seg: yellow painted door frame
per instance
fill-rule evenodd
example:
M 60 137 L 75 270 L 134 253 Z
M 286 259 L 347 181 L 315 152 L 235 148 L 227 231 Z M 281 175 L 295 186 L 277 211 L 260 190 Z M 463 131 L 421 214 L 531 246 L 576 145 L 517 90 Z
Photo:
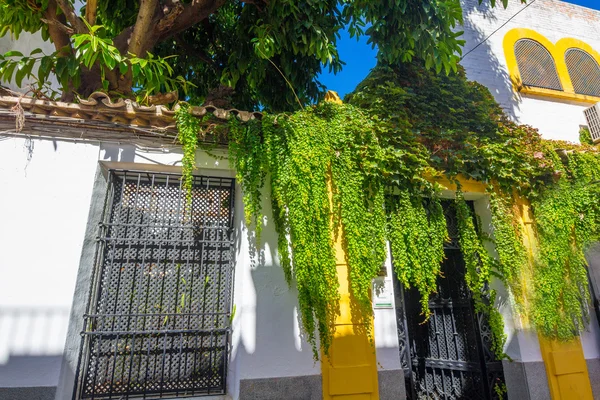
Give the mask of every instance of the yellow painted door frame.
M 377 367 L 377 363 L 374 344 L 369 341 L 363 325 L 354 323 L 352 314 L 357 305 L 350 291 L 350 283 L 348 277 L 348 266 L 345 260 L 345 254 L 339 234 L 335 242 L 338 278 L 340 285 L 340 314 L 336 317 L 334 334 L 328 357 L 323 354 L 321 363 L 322 375 L 323 399 L 328 400 L 379 400 Z M 373 321 L 370 319 L 371 331 L 373 333 Z
M 354 322 L 357 318 L 353 318 L 353 311 L 359 308 L 351 293 L 349 278 L 348 267 L 342 241 L 340 229 L 334 239 L 337 273 L 339 284 L 339 311 L 334 324 L 334 333 L 328 356 L 322 355 L 321 367 L 322 371 L 322 378 L 323 400 L 379 400 L 378 377 L 376 355 L 374 343 L 370 342 L 365 332 L 364 324 Z M 341 105 L 341 101 L 335 92 L 328 92 L 325 97 L 325 101 L 333 101 Z M 370 330 L 374 336 L 373 319 L 368 322 L 371 326 Z M 331 179 L 328 184 L 330 188 L 329 195 L 332 202 Z
M 551 398 L 555 400 L 592 400 L 593 396 L 587 367 L 580 339 L 578 337 L 568 342 L 563 342 L 547 339 L 538 334 L 540 348 L 545 366 Z M 529 254 L 530 266 L 529 274 L 533 272 L 531 267 L 537 246 L 536 236 L 533 227 L 533 219 L 529 203 L 525 199 L 517 198 L 517 202 L 519 209 L 519 218 L 524 234 L 524 240 Z M 525 285 L 531 282 L 524 282 Z

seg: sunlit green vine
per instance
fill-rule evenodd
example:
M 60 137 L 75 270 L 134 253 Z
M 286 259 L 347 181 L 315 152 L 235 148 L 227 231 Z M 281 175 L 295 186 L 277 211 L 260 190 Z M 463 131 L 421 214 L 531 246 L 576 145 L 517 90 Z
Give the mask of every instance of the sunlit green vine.
M 475 305 L 475 310 L 486 314 L 492 335 L 491 349 L 499 359 L 503 358 L 504 353 L 503 349 L 506 338 L 502 316 L 494 305 L 496 292 L 489 289 L 494 267 L 494 262 L 484 245 L 481 234 L 477 232 L 473 214 L 465 200 L 460 189 L 456 195 L 456 212 L 457 216 L 460 248 L 465 262 L 465 281 L 472 294 Z
M 316 114 L 325 121 L 327 134 L 331 143 L 330 156 L 331 179 L 333 192 L 334 227 L 339 231 L 349 268 L 349 275 L 351 290 L 358 305 L 354 318 L 357 323 L 366 322 L 372 315 L 372 308 L 370 296 L 372 279 L 377 276 L 385 260 L 386 254 L 385 239 L 386 219 L 384 201 L 384 188 L 382 180 L 364 173 L 363 164 L 363 145 L 377 141 L 372 122 L 367 119 L 363 113 L 353 107 L 344 106 L 328 103 Z M 366 333 L 370 336 L 371 323 L 365 323 Z
M 331 326 L 337 312 L 339 296 L 331 219 L 330 201 L 328 194 L 328 178 L 331 153 L 327 127 L 327 123 L 310 112 L 301 112 L 288 117 L 278 119 L 278 126 L 266 131 L 266 135 L 279 135 L 283 143 L 271 150 L 286 150 L 269 158 L 277 163 L 269 165 L 276 178 L 271 180 L 273 201 L 286 216 L 280 220 L 279 234 L 289 233 L 291 251 L 290 258 L 298 294 L 300 316 L 309 341 L 312 345 L 315 357 L 319 357 L 315 333 L 318 332 L 321 345 L 324 351 L 328 351 L 332 338 Z M 287 247 L 288 243 L 280 242 L 280 246 Z M 279 247 L 280 253 L 288 251 Z M 267 139 L 273 144 L 274 138 Z
M 523 315 L 527 312 L 524 308 L 525 296 L 522 284 L 523 274 L 528 262 L 523 233 L 517 220 L 512 195 L 503 192 L 497 188 L 491 187 L 488 190 L 492 220 L 495 248 L 498 255 L 497 269 L 499 274 L 499 277 L 511 292 L 518 312 Z
M 395 272 L 403 286 L 417 288 L 424 320 L 430 315 L 429 298 L 437 289 L 445 241 L 449 240 L 438 187 L 431 183 L 432 177 L 469 178 L 486 183 L 491 215 L 492 239 L 498 259 L 489 254 L 473 213 L 459 190 L 455 201 L 461 250 L 465 261 L 467 286 L 471 290 L 477 312 L 483 314 L 492 331 L 492 350 L 499 358 L 504 356 L 504 323 L 490 285 L 493 277 L 500 278 L 512 296 L 518 314 L 532 316 L 531 320 L 545 337 L 569 339 L 585 325 L 588 299 L 584 252 L 591 242 L 600 238 L 600 155 L 592 146 L 575 146 L 543 141 L 535 129 L 508 121 L 485 87 L 467 81 L 462 69 L 455 75 L 439 76 L 416 63 L 391 67 L 380 67 L 348 98 L 352 104 L 323 103 L 292 114 L 271 115 L 265 112 L 261 120 L 243 123 L 234 118 L 228 123 L 229 158 L 243 191 L 246 223 L 255 225 L 258 237 L 263 223 L 263 186 L 268 182 L 273 222 L 278 234 L 278 256 L 287 281 L 298 289 L 299 312 L 306 336 L 317 359 L 321 348 L 327 354 L 332 341 L 334 320 L 339 311 L 339 291 L 334 244 L 340 238 L 348 265 L 350 289 L 358 308 L 352 314 L 372 338 L 368 321 L 373 314 L 370 297 L 373 278 L 378 274 L 386 256 L 386 241 L 390 242 Z M 522 286 L 523 273 L 530 263 L 514 202 L 517 197 L 531 200 L 539 246 L 534 258 L 532 300 Z M 179 139 L 184 148 L 183 173 L 185 187 L 189 189 L 200 125 L 189 112 L 178 111 Z M 560 157 L 555 151 L 559 146 L 566 149 Z
M 585 257 L 585 251 L 593 241 L 597 241 L 599 225 L 598 211 L 600 190 L 594 182 L 600 174 L 600 158 L 592 153 L 586 154 L 573 153 L 565 155 L 565 168 L 561 168 L 557 183 L 545 189 L 532 203 L 535 217 L 539 246 L 534 271 L 535 296 L 532 314 L 536 326 L 548 338 L 569 339 L 583 330 L 588 321 L 588 306 L 590 298 L 588 287 L 587 264 Z M 558 166 L 560 155 L 552 154 Z
M 589 129 L 590 128 L 585 127 L 581 127 L 579 133 L 579 137 L 580 143 L 585 144 L 592 145 L 593 143 Z
M 183 151 L 182 166 L 183 188 L 186 194 L 186 208 L 190 206 L 192 198 L 193 174 L 195 167 L 196 152 L 200 139 L 198 135 L 201 131 L 201 127 L 200 120 L 189 112 L 189 105 L 184 104 L 174 113 L 178 128 L 178 139 L 182 146 Z
M 260 241 L 260 236 L 262 229 L 261 191 L 264 185 L 266 174 L 265 164 L 266 162 L 266 154 L 261 144 L 262 140 L 262 130 L 260 121 L 253 120 L 245 124 L 234 118 L 229 122 L 229 159 L 236 161 L 235 167 L 236 177 L 241 184 L 245 207 L 244 212 L 247 225 L 254 223 L 257 237 L 257 241 Z
M 444 258 L 444 243 L 448 238 L 446 222 L 440 201 L 436 196 L 427 201 L 419 196 L 412 196 L 406 191 L 401 191 L 397 197 L 397 201 L 393 201 L 390 216 L 390 224 L 389 235 L 396 274 L 405 287 L 415 287 L 421 296 L 421 311 L 426 320 L 432 312 L 429 308 L 429 296 L 437 290 L 437 280 L 440 275 L 441 265 Z

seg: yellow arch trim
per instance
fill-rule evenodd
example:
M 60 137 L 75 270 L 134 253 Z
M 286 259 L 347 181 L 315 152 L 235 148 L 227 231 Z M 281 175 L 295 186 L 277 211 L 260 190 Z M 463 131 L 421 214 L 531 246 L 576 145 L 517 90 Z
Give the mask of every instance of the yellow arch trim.
M 556 98 L 560 99 L 593 104 L 600 102 L 600 97 L 584 95 L 575 93 L 565 61 L 565 52 L 571 48 L 577 48 L 587 52 L 600 64 L 600 54 L 596 51 L 588 44 L 579 40 L 571 38 L 564 38 L 554 44 L 541 34 L 531 29 L 521 28 L 516 28 L 509 31 L 505 36 L 503 42 L 503 46 L 504 50 L 510 77 L 514 90 L 519 93 Z M 559 79 L 563 88 L 563 91 L 523 86 L 514 50 L 515 43 L 521 39 L 530 39 L 539 43 L 549 51 L 554 60 Z

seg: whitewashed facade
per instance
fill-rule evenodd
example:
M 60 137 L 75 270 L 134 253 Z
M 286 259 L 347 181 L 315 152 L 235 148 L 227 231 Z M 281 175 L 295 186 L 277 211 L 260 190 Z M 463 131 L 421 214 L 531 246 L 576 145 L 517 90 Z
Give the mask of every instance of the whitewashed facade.
M 43 131 L 27 137 L 27 127 L 17 138 L 10 132 L 0 133 L 0 320 L 0 398 L 70 399 L 78 354 L 81 310 L 85 307 L 89 282 L 78 280 L 90 208 L 95 196 L 94 185 L 99 168 L 136 165 L 136 169 L 171 170 L 180 166 L 182 152 L 174 146 L 154 151 L 130 144 L 39 138 Z M 299 331 L 296 292 L 287 286 L 276 256 L 276 234 L 270 217 L 270 201 L 265 190 L 263 201 L 266 217 L 258 257 L 253 254 L 244 220 L 240 188 L 236 186 L 235 207 L 236 252 L 233 329 L 227 379 L 228 393 L 225 398 L 237 400 L 244 391 L 280 380 L 292 398 L 320 399 L 320 364 L 314 362 L 311 350 Z M 516 0 L 511 0 L 508 9 L 490 9 L 474 0 L 464 0 L 466 52 L 478 46 L 461 61 L 469 78 L 485 84 L 512 119 L 538 128 L 543 137 L 578 142 L 579 126 L 585 124 L 582 110 L 590 104 L 517 94 L 510 82 L 503 41 L 507 32 L 514 28 L 532 28 L 554 42 L 566 36 L 581 39 L 600 52 L 600 13 L 555 0 L 539 0 L 513 18 L 523 6 Z M 516 399 L 542 399 L 548 392 L 539 345 L 535 333 L 515 329 L 509 306 L 503 306 L 508 340 L 506 352 L 526 373 L 514 380 L 529 386 L 525 397 L 510 397 Z M 375 310 L 375 338 L 381 381 L 390 381 L 388 399 L 397 398 L 404 385 L 399 356 L 396 313 L 393 307 Z M 589 331 L 583 335 L 582 342 L 591 375 L 600 373 L 600 329 L 593 313 Z M 200 150 L 197 155 L 198 174 L 231 177 L 235 176 L 226 159 L 215 159 Z M 27 53 L 37 47 L 51 48 L 37 37 L 25 36 L 18 42 L 0 39 L 0 53 L 13 48 Z M 489 213 L 486 198 L 474 196 L 476 210 L 489 225 Z M 600 382 L 591 379 L 596 396 L 600 396 Z M 393 275 L 388 261 L 386 266 L 389 278 Z M 279 379 L 309 377 L 301 381 Z

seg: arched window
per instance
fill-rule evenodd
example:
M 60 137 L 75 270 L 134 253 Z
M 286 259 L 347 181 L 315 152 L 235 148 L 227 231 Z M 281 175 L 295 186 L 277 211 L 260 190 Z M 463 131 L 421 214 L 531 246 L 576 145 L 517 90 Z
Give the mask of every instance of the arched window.
M 586 52 L 580 49 L 574 48 L 569 48 L 565 54 L 565 60 L 567 67 L 574 89 L 574 93 L 600 97 L 600 67 L 594 58 Z
M 516 59 L 522 83 L 526 86 L 530 86 L 542 88 L 562 91 L 563 89 L 559 79 L 555 63 L 553 57 L 547 49 L 539 43 L 530 39 L 521 39 L 516 42 L 514 47 Z

